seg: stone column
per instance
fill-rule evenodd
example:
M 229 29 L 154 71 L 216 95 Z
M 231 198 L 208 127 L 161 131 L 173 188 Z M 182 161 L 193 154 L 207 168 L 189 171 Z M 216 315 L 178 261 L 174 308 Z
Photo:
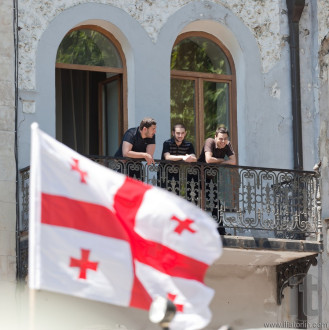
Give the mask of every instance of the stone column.
M 5 281 L 15 281 L 16 277 L 16 254 L 15 247 L 16 237 L 15 233 L 16 227 L 16 173 L 15 150 L 15 60 L 13 22 L 13 0 L 1 0 L 0 5 L 0 103 L 0 282 Z

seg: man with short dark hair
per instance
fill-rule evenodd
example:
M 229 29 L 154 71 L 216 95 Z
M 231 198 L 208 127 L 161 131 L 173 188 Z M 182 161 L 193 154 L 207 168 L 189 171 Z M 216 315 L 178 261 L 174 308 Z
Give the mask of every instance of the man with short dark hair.
M 138 127 L 128 129 L 125 133 L 121 144 L 119 148 L 115 154 L 115 157 L 126 157 L 138 159 L 145 159 L 148 165 L 154 162 L 153 156 L 155 149 L 155 141 L 156 125 L 156 121 L 151 118 L 147 117 L 143 119 Z
M 185 140 L 186 132 L 186 127 L 182 124 L 177 124 L 173 126 L 172 133 L 173 137 L 163 142 L 162 160 L 168 160 L 177 161 L 182 160 L 186 162 L 195 162 L 197 161 L 194 150 L 193 144 Z
M 231 144 L 229 141 L 229 134 L 228 130 L 224 127 L 219 127 L 216 131 L 214 138 L 208 138 L 205 142 L 204 146 L 200 155 L 197 162 L 205 162 L 209 164 L 221 164 L 236 165 L 236 157 Z M 210 205 L 217 200 L 217 205 L 211 208 L 213 218 L 217 218 L 218 226 L 218 231 L 220 235 L 225 235 L 226 231 L 220 218 L 220 205 L 221 205 L 219 197 L 218 175 L 210 175 L 211 171 L 209 169 L 205 169 L 205 175 L 206 199 L 210 201 Z
M 185 166 L 165 164 L 163 162 L 160 180 L 160 186 L 174 192 L 178 195 L 181 193 L 181 188 L 182 182 L 180 182 L 180 175 L 182 171 L 187 171 L 186 176 L 186 182 L 184 191 L 185 191 L 187 199 L 197 204 L 197 197 L 198 179 L 196 175 L 190 175 L 191 168 Z M 174 124 L 172 131 L 172 138 L 165 141 L 164 140 L 161 160 L 178 161 L 183 161 L 189 163 L 198 161 L 195 155 L 194 147 L 192 143 L 185 140 L 185 137 L 187 133 L 185 126 L 182 124 Z M 193 178 L 193 187 L 190 186 Z
M 205 142 L 205 144 L 200 155 L 198 159 L 199 163 L 200 162 L 236 165 L 236 158 L 231 144 L 229 141 L 229 134 L 228 130 L 224 127 L 219 127 L 216 131 L 215 138 L 208 138 Z M 227 159 L 224 158 L 227 157 Z
M 126 131 L 124 135 L 120 146 L 114 156 L 117 157 L 123 157 L 132 158 L 138 160 L 145 159 L 148 165 L 154 163 L 153 157 L 155 149 L 155 144 L 156 122 L 153 118 L 145 117 L 140 123 L 139 127 L 131 128 Z M 142 163 L 136 163 L 140 170 L 132 169 L 128 169 L 128 175 L 137 179 L 141 179 L 143 177 L 142 172 Z

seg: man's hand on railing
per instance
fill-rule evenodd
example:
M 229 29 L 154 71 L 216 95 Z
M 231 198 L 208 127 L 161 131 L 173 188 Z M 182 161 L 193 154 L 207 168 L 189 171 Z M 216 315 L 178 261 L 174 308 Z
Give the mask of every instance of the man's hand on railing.
M 186 162 L 196 162 L 197 160 L 197 159 L 194 155 L 188 154 L 184 156 L 183 155 L 183 160 Z
M 144 153 L 144 157 L 147 163 L 147 165 L 149 165 L 154 164 L 154 160 L 152 156 L 150 154 L 146 153 Z

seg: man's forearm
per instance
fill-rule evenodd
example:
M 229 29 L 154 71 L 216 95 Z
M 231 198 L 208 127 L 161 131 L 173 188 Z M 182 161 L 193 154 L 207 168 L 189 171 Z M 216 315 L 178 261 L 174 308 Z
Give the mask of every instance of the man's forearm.
M 145 158 L 146 153 L 145 152 L 141 152 L 131 151 L 131 150 L 127 152 L 122 156 L 126 157 L 133 158 Z
M 179 155 L 173 155 L 167 154 L 169 155 L 165 155 L 165 160 L 176 161 L 183 160 L 183 156 Z
M 220 158 L 210 157 L 206 159 L 206 162 L 209 163 L 215 164 L 219 164 L 224 162 L 224 159 Z
M 220 164 L 234 165 L 235 165 L 235 161 L 231 160 L 222 160 L 224 161 Z

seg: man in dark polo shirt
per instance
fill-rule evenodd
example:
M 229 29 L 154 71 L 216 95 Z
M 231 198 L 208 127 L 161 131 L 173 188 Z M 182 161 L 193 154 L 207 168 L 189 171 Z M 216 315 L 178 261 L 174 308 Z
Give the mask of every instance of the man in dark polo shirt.
M 119 148 L 115 154 L 115 157 L 123 157 L 132 158 L 138 160 L 145 159 L 147 165 L 154 163 L 153 155 L 155 150 L 155 144 L 156 122 L 153 118 L 147 117 L 143 119 L 138 127 L 128 129 L 125 133 L 121 144 Z M 128 168 L 128 175 L 135 178 L 140 179 L 143 177 L 142 172 L 142 163 L 135 163 L 140 169 L 131 169 L 136 166 L 132 164 L 131 168 Z
M 161 159 L 166 160 L 176 161 L 181 160 L 187 162 L 195 162 L 197 161 L 192 143 L 185 140 L 186 132 L 186 127 L 182 124 L 175 124 L 172 131 L 173 138 L 164 141 Z
M 205 144 L 199 157 L 197 162 L 205 162 L 209 164 L 223 164 L 236 165 L 236 157 L 231 144 L 229 141 L 229 134 L 228 130 L 224 127 L 219 127 L 216 131 L 215 138 L 208 138 L 205 142 Z M 218 231 L 221 235 L 225 235 L 226 233 L 225 229 L 221 220 L 220 219 L 219 208 L 220 210 L 220 201 L 218 197 L 218 177 L 205 173 L 206 193 L 206 199 L 210 199 L 211 194 L 213 199 L 218 201 L 216 206 L 212 208 L 212 216 L 217 219 L 218 225 Z M 211 181 L 213 184 L 213 191 L 210 195 L 210 190 Z M 205 171 L 209 173 L 207 168 Z
M 189 163 L 198 161 L 197 160 L 194 149 L 193 144 L 185 140 L 186 132 L 186 127 L 182 124 L 177 124 L 173 126 L 172 133 L 172 138 L 165 141 L 164 140 L 161 160 L 178 161 L 183 161 Z M 187 169 L 183 167 L 169 164 L 162 164 L 162 169 L 161 186 L 162 187 L 175 192 L 178 196 L 180 193 L 180 189 L 182 182 L 180 182 L 180 172 Z M 191 189 L 190 182 L 193 177 L 187 173 L 186 191 L 188 199 L 191 199 Z

